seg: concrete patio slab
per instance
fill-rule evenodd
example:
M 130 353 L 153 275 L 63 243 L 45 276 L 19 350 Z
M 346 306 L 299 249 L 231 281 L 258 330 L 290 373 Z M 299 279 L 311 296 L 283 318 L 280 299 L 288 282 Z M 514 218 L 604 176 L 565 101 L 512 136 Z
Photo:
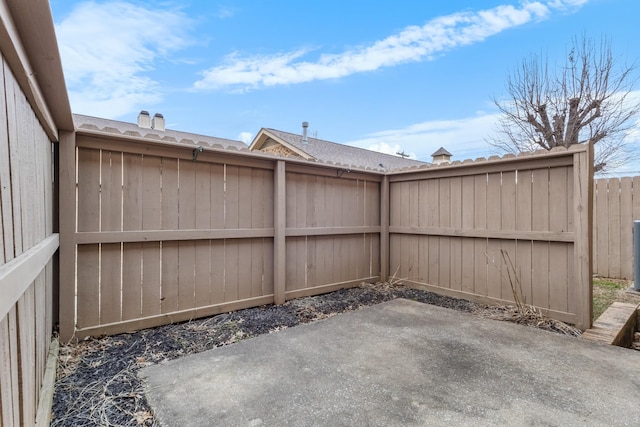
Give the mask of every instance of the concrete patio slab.
M 489 426 L 493 425 L 566 426 L 640 426 L 640 353 L 509 323 L 484 319 L 460 312 L 406 300 L 395 300 L 311 324 L 299 326 L 142 369 L 139 373 L 146 383 L 146 395 L 158 419 L 166 426 Z

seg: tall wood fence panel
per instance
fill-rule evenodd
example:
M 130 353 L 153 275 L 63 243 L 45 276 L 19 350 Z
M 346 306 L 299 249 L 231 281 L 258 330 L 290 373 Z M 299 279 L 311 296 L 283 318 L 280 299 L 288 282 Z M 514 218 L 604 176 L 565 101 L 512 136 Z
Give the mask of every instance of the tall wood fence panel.
M 53 190 L 52 145 L 3 55 L 0 66 L 0 425 L 8 426 L 31 425 L 35 423 L 47 357 L 51 340 L 53 299 L 52 295 L 53 273 L 53 255 L 58 247 L 58 235 L 53 232 Z
M 640 192 L 640 177 L 624 177 L 620 178 L 599 179 L 595 181 L 594 200 L 594 229 L 593 236 L 594 258 L 594 273 L 604 277 L 626 279 L 633 279 L 633 220 L 640 220 L 640 195 L 634 193 Z
M 200 317 L 241 308 L 257 306 L 303 295 L 311 295 L 379 278 L 379 176 L 349 173 L 339 177 L 335 169 L 280 163 L 284 173 L 275 173 L 279 161 L 275 157 L 207 148 L 193 161 L 192 145 L 83 131 L 76 135 L 76 151 L 68 150 L 61 155 L 61 170 L 66 170 L 61 192 L 61 204 L 68 204 L 60 218 L 66 223 L 61 271 L 64 278 L 61 291 L 62 312 L 67 314 L 61 321 L 62 339 L 120 332 Z
M 323 176 L 313 175 L 309 169 L 296 173 L 287 173 L 286 216 L 287 253 L 286 290 L 288 297 L 297 297 L 340 288 L 346 285 L 379 279 L 380 274 L 379 254 L 380 234 L 380 184 L 369 177 L 350 179 L 340 176 Z
M 390 271 L 406 283 L 453 296 L 488 302 L 514 302 L 514 288 L 527 303 L 537 306 L 555 318 L 589 328 L 591 320 L 591 280 L 589 259 L 590 235 L 589 201 L 591 184 L 588 149 L 578 148 L 574 151 L 556 151 L 548 154 L 483 161 L 390 176 Z

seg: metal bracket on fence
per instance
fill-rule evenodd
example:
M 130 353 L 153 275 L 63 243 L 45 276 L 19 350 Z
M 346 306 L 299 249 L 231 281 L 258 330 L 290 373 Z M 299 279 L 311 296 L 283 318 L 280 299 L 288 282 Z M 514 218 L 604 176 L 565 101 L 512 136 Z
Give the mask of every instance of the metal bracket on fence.
M 193 154 L 192 160 L 195 161 L 197 160 L 199 153 L 203 152 L 204 148 L 201 146 L 196 147 L 198 148 L 194 148 L 192 152 Z
M 349 169 L 338 169 L 336 172 L 336 176 L 339 178 L 343 176 L 345 172 L 347 173 L 351 173 L 351 170 Z

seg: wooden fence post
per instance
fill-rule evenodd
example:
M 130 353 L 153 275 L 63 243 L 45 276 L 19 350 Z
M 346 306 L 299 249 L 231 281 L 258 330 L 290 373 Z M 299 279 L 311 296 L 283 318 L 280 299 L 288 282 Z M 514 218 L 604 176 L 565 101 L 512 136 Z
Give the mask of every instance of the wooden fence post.
M 592 275 L 593 267 L 592 263 L 593 241 L 593 144 L 588 144 L 587 148 L 574 153 L 574 212 L 575 218 L 574 223 L 575 231 L 574 254 L 575 286 L 578 310 L 576 326 L 583 330 L 590 328 L 592 324 Z
M 380 266 L 381 270 L 380 275 L 380 281 L 385 282 L 388 280 L 389 276 L 389 235 L 390 213 L 390 180 L 388 175 L 385 175 L 381 184 L 380 191 L 381 191 L 380 200 L 380 254 Z
M 76 229 L 75 220 L 76 200 L 75 196 L 76 176 L 76 163 L 75 159 L 76 145 L 76 136 L 74 132 L 61 131 L 59 137 L 59 217 L 60 239 L 59 268 L 59 311 L 60 341 L 65 343 L 71 340 L 75 333 L 75 235 Z
M 286 300 L 285 296 L 286 286 L 286 238 L 285 234 L 286 222 L 286 163 L 282 160 L 277 160 L 274 176 L 274 300 L 275 304 L 283 304 Z

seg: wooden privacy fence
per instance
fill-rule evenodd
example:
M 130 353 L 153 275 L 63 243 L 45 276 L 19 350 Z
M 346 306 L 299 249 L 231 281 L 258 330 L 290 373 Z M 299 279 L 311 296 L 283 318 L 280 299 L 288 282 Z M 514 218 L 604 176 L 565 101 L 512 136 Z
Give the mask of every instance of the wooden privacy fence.
M 58 247 L 58 234 L 53 233 L 53 189 L 52 144 L 36 116 L 3 55 L 0 66 L 0 426 L 34 425 L 39 405 L 47 357 L 51 342 L 53 299 L 53 256 Z
M 640 220 L 640 195 L 634 193 L 640 192 L 640 177 L 626 177 L 620 178 L 599 179 L 595 181 L 594 200 L 594 225 L 593 240 L 594 254 L 593 259 L 594 273 L 604 277 L 627 279 L 633 279 L 633 237 L 632 233 L 634 220 Z
M 555 318 L 587 328 L 591 325 L 591 274 L 589 258 L 591 229 L 590 207 L 592 180 L 590 151 L 582 146 L 570 151 L 561 150 L 534 156 L 507 157 L 495 161 L 477 162 L 390 176 L 390 266 L 405 283 L 453 296 L 488 302 L 512 302 L 514 287 L 525 299 L 526 303 L 535 305 Z
M 193 146 L 84 129 L 62 147 L 78 147 L 61 152 L 61 206 L 68 207 L 61 217 L 61 335 L 63 339 L 121 332 L 320 293 L 387 278 L 390 268 L 411 285 L 423 285 L 440 292 L 468 298 L 505 302 L 512 300 L 500 251 L 504 249 L 528 300 L 555 316 L 587 328 L 590 324 L 590 210 L 589 152 L 585 148 L 386 175 L 251 153 L 207 147 L 193 162 Z
M 379 199 L 381 175 L 350 172 L 285 162 L 272 156 L 237 154 L 227 150 L 207 149 L 193 162 L 192 146 L 149 141 L 133 137 L 110 137 L 86 130 L 76 134 L 77 150 L 70 149 L 61 154 L 61 204 L 70 207 L 60 220 L 63 233 L 61 257 L 61 335 L 63 339 L 120 332 L 172 322 L 324 292 L 379 279 Z

